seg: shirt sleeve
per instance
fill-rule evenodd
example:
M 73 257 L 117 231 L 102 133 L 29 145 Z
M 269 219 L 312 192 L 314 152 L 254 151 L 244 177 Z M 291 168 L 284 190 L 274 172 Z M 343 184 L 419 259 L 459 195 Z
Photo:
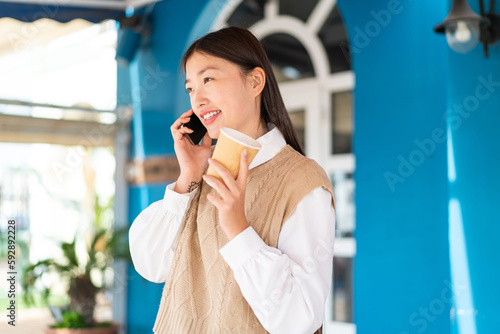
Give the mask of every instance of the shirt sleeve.
M 333 246 L 335 231 L 335 214 L 330 193 L 322 188 L 317 188 L 307 195 L 298 205 L 281 230 L 277 248 L 267 246 L 251 226 L 234 238 L 219 251 L 233 271 L 236 280 L 244 296 L 264 328 L 272 334 L 291 333 L 300 333 L 307 334 L 314 333 L 323 323 L 325 304 L 332 280 L 333 254 Z
M 176 244 L 187 211 L 197 191 L 197 189 L 190 193 L 182 194 L 174 192 L 175 183 L 166 186 L 164 198 L 153 203 L 139 214 L 132 224 L 129 231 L 129 242 L 131 255 L 134 266 L 137 272 L 146 279 L 153 282 L 161 283 L 166 281 L 173 257 Z

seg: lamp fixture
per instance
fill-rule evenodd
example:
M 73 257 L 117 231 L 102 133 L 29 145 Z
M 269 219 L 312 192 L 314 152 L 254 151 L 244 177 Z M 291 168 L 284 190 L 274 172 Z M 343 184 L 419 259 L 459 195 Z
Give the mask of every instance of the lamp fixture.
M 500 16 L 493 12 L 495 0 L 490 0 L 489 13 L 486 14 L 484 8 L 484 0 L 479 0 L 480 10 L 480 15 L 476 14 L 471 8 L 466 0 L 454 0 L 450 11 L 444 21 L 434 27 L 434 31 L 438 33 L 445 33 L 450 48 L 457 52 L 466 53 L 470 51 L 477 45 L 480 40 L 483 45 L 486 59 L 489 55 L 488 46 L 497 42 L 500 38 Z
M 127 16 L 120 20 L 120 34 L 117 43 L 115 58 L 119 66 L 128 66 L 135 56 L 143 41 L 143 37 L 149 35 L 151 31 L 151 24 L 149 18 L 157 1 L 151 3 L 143 10 L 143 14 L 137 13 L 133 7 L 128 7 L 126 11 Z
M 142 41 L 142 37 L 143 29 L 141 26 L 141 16 L 135 15 L 130 17 L 126 17 L 120 20 L 120 33 L 119 38 L 117 42 L 116 53 L 115 58 L 119 66 L 128 66 L 134 58 L 136 53 L 140 46 Z

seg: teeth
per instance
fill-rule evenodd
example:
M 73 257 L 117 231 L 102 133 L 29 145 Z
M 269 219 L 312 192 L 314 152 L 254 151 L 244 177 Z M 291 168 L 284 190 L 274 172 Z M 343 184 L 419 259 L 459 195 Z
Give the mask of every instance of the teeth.
M 207 114 L 205 114 L 203 118 L 206 120 L 220 113 L 220 109 L 219 111 L 211 112 Z

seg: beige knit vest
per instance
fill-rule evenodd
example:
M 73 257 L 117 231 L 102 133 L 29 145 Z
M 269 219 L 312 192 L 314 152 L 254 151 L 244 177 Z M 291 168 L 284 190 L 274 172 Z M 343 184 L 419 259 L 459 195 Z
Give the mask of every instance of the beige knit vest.
M 207 184 L 203 182 L 189 209 L 175 251 L 173 262 L 164 288 L 160 306 L 153 331 L 158 334 L 254 334 L 267 333 L 244 298 L 230 268 L 218 251 L 229 241 L 219 225 L 217 209 L 206 198 L 207 194 L 216 192 Z M 249 171 L 245 200 L 245 213 L 250 224 L 265 242 L 272 247 L 277 247 L 279 235 L 283 224 L 291 215 L 300 201 L 309 193 L 318 187 L 322 187 L 333 193 L 331 183 L 322 168 L 313 161 L 301 155 L 287 145 L 271 160 Z

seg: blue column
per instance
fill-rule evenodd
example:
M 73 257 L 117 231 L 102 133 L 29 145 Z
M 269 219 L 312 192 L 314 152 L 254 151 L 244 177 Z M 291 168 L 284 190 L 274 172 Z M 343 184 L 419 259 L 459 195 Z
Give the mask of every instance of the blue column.
M 361 1 L 341 0 L 339 6 L 347 26 L 356 80 L 354 95 L 354 152 L 356 156 L 355 182 L 356 232 L 357 251 L 354 270 L 354 317 L 358 334 L 386 333 L 397 334 L 442 334 L 450 332 L 451 291 L 450 286 L 448 231 L 448 192 L 446 150 L 446 63 L 447 47 L 443 38 L 433 33 L 433 26 L 445 17 L 448 9 L 446 1 L 424 0 L 420 1 L 394 0 Z
M 497 300 L 500 295 L 500 243 L 498 242 L 500 233 L 500 147 L 500 47 L 490 47 L 490 59 L 485 58 L 482 46 L 478 45 L 472 52 L 464 55 L 449 51 L 449 87 L 447 120 L 449 145 L 448 143 L 449 219 L 450 256 L 451 279 L 454 289 L 451 317 L 453 334 L 486 334 L 498 332 L 500 327 L 500 305 Z M 478 12 L 477 4 L 473 8 Z

